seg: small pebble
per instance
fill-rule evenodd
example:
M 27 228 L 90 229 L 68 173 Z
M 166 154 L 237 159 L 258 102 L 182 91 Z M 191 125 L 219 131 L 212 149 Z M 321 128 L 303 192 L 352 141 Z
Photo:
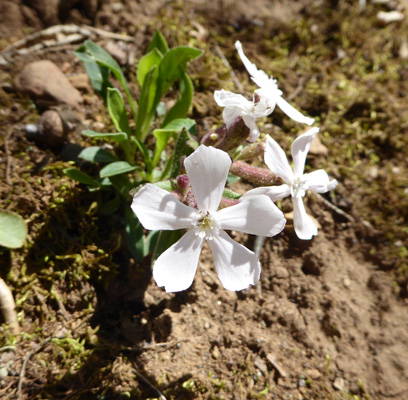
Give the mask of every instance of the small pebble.
M 344 391 L 345 385 L 344 379 L 340 377 L 338 377 L 334 380 L 333 384 L 333 388 L 340 391 Z

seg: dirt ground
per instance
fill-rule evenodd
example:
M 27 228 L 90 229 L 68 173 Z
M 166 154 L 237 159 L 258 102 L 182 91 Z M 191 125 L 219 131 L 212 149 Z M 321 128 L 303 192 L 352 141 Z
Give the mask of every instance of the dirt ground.
M 408 245 L 407 241 L 408 179 L 408 10 L 406 1 L 371 2 L 363 8 L 358 1 L 326 0 L 302 1 L 184 1 L 96 1 L 1 1 L 0 6 L 0 208 L 18 212 L 28 223 L 29 235 L 24 248 L 11 251 L 0 248 L 0 275 L 12 290 L 16 303 L 21 332 L 15 335 L 3 324 L 0 331 L 0 399 L 384 399 L 408 400 Z M 94 32 L 92 39 L 114 53 L 121 61 L 136 98 L 139 91 L 134 79 L 135 65 L 158 28 L 171 45 L 190 45 L 206 51 L 189 69 L 196 90 L 191 114 L 203 134 L 221 121 L 221 111 L 213 102 L 213 90 L 223 89 L 251 94 L 254 89 L 235 51 L 234 42 L 240 39 L 252 60 L 276 78 L 287 99 L 299 109 L 316 118 L 321 140 L 329 153 L 308 157 L 310 169 L 323 168 L 340 183 L 334 193 L 324 197 L 308 196 L 306 206 L 322 227 L 312 241 L 299 240 L 289 226 L 279 235 L 266 241 L 259 257 L 263 268 L 259 285 L 238 293 L 225 291 L 216 275 L 208 248 L 203 250 L 193 287 L 178 294 L 166 294 L 151 278 L 150 262 L 135 263 L 125 245 L 123 220 L 120 213 L 107 217 L 95 213 L 95 195 L 63 175 L 63 169 L 73 165 L 78 146 L 89 146 L 91 142 L 80 135 L 84 126 L 109 130 L 108 117 L 101 101 L 83 78 L 84 67 L 72 52 L 88 37 L 80 36 L 74 44 L 60 44 L 57 37 L 45 38 L 34 34 L 54 24 L 86 25 L 133 38 L 128 41 Z M 81 92 L 84 102 L 80 110 L 67 110 L 75 129 L 57 146 L 28 139 L 25 124 L 35 123 L 49 104 L 37 103 L 16 92 L 13 83 L 16 75 L 28 62 L 44 59 L 54 61 Z M 286 149 L 302 128 L 276 110 L 260 130 L 275 137 Z M 402 21 L 384 23 L 378 19 L 379 12 L 401 11 Z M 248 247 L 254 246 L 254 237 L 239 236 Z M 250 188 L 248 182 L 235 183 L 237 192 Z M 290 202 L 282 203 L 283 211 L 290 211 Z M 36 47 L 47 39 L 53 44 Z

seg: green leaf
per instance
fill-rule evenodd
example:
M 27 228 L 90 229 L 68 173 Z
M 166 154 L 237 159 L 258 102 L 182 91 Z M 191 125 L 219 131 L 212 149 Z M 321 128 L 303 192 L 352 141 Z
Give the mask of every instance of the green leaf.
M 100 171 L 100 176 L 101 178 L 114 176 L 126 173 L 133 171 L 137 169 L 137 166 L 133 166 L 128 163 L 125 161 L 117 161 L 107 165 L 103 168 Z
M 159 67 L 159 72 L 156 95 L 154 103 L 157 105 L 163 95 L 178 78 L 180 78 L 181 74 L 185 72 L 188 62 L 200 56 L 203 52 L 200 50 L 192 47 L 180 46 L 181 47 L 176 47 L 170 50 L 164 55 Z
M 196 123 L 194 120 L 185 118 L 179 118 L 173 120 L 163 128 L 154 130 L 153 134 L 156 138 L 155 149 L 152 164 L 153 162 L 153 166 L 156 166 L 160 160 L 160 157 L 162 152 L 170 139 L 175 133 L 179 132 L 183 129 L 187 129 L 190 133 L 195 134 L 196 132 Z
M 186 72 L 182 73 L 180 78 L 179 89 L 180 93 L 176 103 L 169 111 L 166 116 L 163 122 L 163 126 L 167 125 L 170 122 L 177 118 L 184 118 L 186 117 L 192 102 L 194 91 L 192 81 Z
M 94 89 L 102 98 L 106 105 L 107 99 L 107 89 L 112 86 L 109 80 L 110 70 L 106 67 L 98 64 L 90 55 L 85 52 L 86 50 L 84 46 L 83 46 L 73 53 L 84 63 L 87 74 L 90 80 L 91 84 Z
M 152 164 L 152 160 L 151 160 L 148 148 L 140 141 L 136 138 L 135 137 L 131 137 L 131 140 L 136 146 L 143 155 L 145 164 L 145 168 L 148 173 L 150 173 L 151 172 L 153 168 Z
M 106 216 L 114 214 L 118 209 L 122 203 L 122 199 L 120 195 L 118 193 L 113 199 L 106 201 L 104 201 L 100 203 L 98 209 L 98 213 Z
M 123 73 L 119 65 L 113 57 L 106 51 L 94 42 L 89 40 L 85 41 L 83 46 L 91 57 L 97 62 L 102 65 L 110 69 L 114 74 L 118 80 L 125 80 Z
M 113 123 L 116 129 L 120 132 L 124 132 L 130 135 L 131 131 L 130 132 L 129 122 L 126 110 L 124 101 L 122 95 L 118 89 L 114 88 L 108 88 L 107 105 L 108 110 Z
M 108 178 L 115 189 L 122 195 L 126 202 L 130 201 L 131 197 L 129 193 L 131 189 L 131 188 L 135 186 L 135 183 L 131 182 L 126 174 L 122 174 L 121 175 L 117 175 L 111 176 Z
M 152 67 L 156 66 L 156 67 L 160 64 L 161 60 L 163 57 L 161 53 L 155 48 L 154 49 L 144 56 L 141 59 L 138 65 L 137 74 L 137 78 L 140 85 L 142 87 L 144 83 L 146 77 L 149 72 L 151 71 Z
M 96 138 L 110 139 L 116 142 L 121 142 L 127 140 L 128 137 L 126 133 L 124 132 L 103 133 L 102 133 L 89 130 L 85 130 L 81 133 L 85 136 Z
M 136 106 L 134 102 L 128 87 L 127 82 L 123 73 L 119 65 L 111 55 L 99 46 L 91 41 L 87 40 L 84 44 L 79 50 L 85 49 L 90 56 L 100 65 L 109 69 L 119 81 L 126 95 L 128 101 L 131 107 L 134 118 L 137 116 Z
M 137 120 L 136 125 L 136 137 L 143 143 L 148 130 L 152 119 L 154 115 L 155 106 L 153 108 L 153 101 L 155 96 L 156 88 L 157 72 L 157 67 L 153 66 L 145 78 L 144 81 L 139 99 L 139 111 Z
M 68 168 L 63 170 L 64 174 L 68 176 L 72 179 L 80 183 L 95 187 L 100 187 L 99 182 L 90 177 L 89 175 L 77 169 L 73 168 Z
M 163 35 L 158 31 L 156 31 L 150 43 L 146 52 L 148 53 L 154 49 L 155 48 L 160 51 L 160 52 L 163 56 L 169 50 L 168 45 Z
M 82 150 L 79 154 L 78 157 L 85 160 L 86 161 L 94 163 L 98 162 L 103 163 L 108 163 L 112 162 L 117 161 L 117 157 L 111 153 L 104 149 L 98 146 L 92 146 Z
M 224 189 L 222 197 L 229 199 L 238 200 L 242 195 L 233 191 L 229 189 Z
M 177 140 L 175 149 L 173 153 L 173 157 L 170 175 L 170 178 L 176 178 L 180 173 L 181 163 L 183 159 L 191 154 L 194 150 L 191 144 L 194 140 L 184 128 L 180 133 Z
M 0 211 L 0 245 L 9 248 L 15 249 L 23 246 L 25 240 L 27 235 L 27 227 L 25 222 L 22 217 L 17 214 L 13 212 L 7 211 Z
M 139 262 L 148 254 L 147 249 L 144 233 L 143 227 L 138 219 L 129 206 L 125 210 L 125 227 L 126 237 L 129 249 L 134 257 L 135 261 Z

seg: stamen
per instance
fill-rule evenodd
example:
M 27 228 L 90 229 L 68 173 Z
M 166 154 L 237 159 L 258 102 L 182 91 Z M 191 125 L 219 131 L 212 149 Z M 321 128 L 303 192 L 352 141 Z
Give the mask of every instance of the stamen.
M 291 186 L 291 193 L 292 197 L 299 198 L 305 196 L 306 192 L 306 191 L 308 188 L 306 182 L 304 181 L 300 178 L 296 178 Z
M 219 234 L 220 225 L 216 219 L 208 211 L 206 212 L 202 211 L 198 211 L 193 218 L 192 223 L 195 234 L 201 238 L 205 238 L 207 240 L 213 240 L 214 236 Z

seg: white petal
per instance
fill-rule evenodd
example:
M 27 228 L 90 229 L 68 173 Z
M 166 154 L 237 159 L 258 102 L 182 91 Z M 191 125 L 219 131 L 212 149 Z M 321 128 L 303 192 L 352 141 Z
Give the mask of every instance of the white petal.
M 333 189 L 337 187 L 338 183 L 339 182 L 335 179 L 332 180 L 331 179 L 327 186 L 327 191 L 333 190 Z
M 242 95 L 226 91 L 223 88 L 222 90 L 218 90 L 214 92 L 214 98 L 217 104 L 222 107 L 232 106 L 239 107 L 242 109 L 247 109 L 252 107 L 252 102 L 248 100 Z
M 312 125 L 314 123 L 314 119 L 309 117 L 306 117 L 292 106 L 285 100 L 281 97 L 279 97 L 276 102 L 279 108 L 288 116 L 292 119 L 297 122 L 304 123 L 308 125 Z
M 196 210 L 183 204 L 168 192 L 152 184 L 148 184 L 138 191 L 133 199 L 131 207 L 134 212 L 145 229 L 152 230 L 173 230 L 191 227 L 192 217 L 196 212 Z
M 189 230 L 183 237 L 158 257 L 153 267 L 153 276 L 158 286 L 165 287 L 166 292 L 176 292 L 184 290 L 191 286 L 195 275 L 201 250 L 203 246 L 204 240 L 195 234 L 193 230 Z
M 223 229 L 234 230 L 256 235 L 265 236 L 274 236 L 283 230 L 286 222 L 282 212 L 278 208 L 267 196 L 259 195 L 250 197 L 236 205 L 225 208 L 217 212 L 217 219 Z
M 259 101 L 254 105 L 253 114 L 256 118 L 258 118 L 266 116 L 272 113 L 274 108 L 274 106 L 272 107 L 270 106 L 270 102 L 266 99 L 264 97 L 260 97 Z
M 258 69 L 255 64 L 250 62 L 250 61 L 246 56 L 243 51 L 242 45 L 240 41 L 236 41 L 235 46 L 242 61 L 245 67 L 252 78 L 256 84 L 260 87 L 262 87 L 266 85 L 269 80 L 269 78 L 267 74 L 262 70 L 258 70 Z
M 244 194 L 239 200 L 242 201 L 250 197 L 264 195 L 268 196 L 273 202 L 275 202 L 290 195 L 291 194 L 289 185 L 284 184 L 279 186 L 259 187 L 251 190 Z
M 318 193 L 323 193 L 333 189 L 337 186 L 337 180 L 331 180 L 325 171 L 320 169 L 304 175 L 304 178 L 308 187 L 308 189 Z
M 295 177 L 301 177 L 303 174 L 306 158 L 308 152 L 313 141 L 315 135 L 319 130 L 319 128 L 312 128 L 294 140 L 291 147 L 291 151 L 294 164 L 294 169 L 293 169 Z
M 282 179 L 286 183 L 290 184 L 293 182 L 294 178 L 293 172 L 289 164 L 285 153 L 276 141 L 267 135 L 264 158 L 266 164 L 272 172 Z
M 224 231 L 220 231 L 220 234 L 212 240 L 208 242 L 211 249 L 217 273 L 224 287 L 229 290 L 236 291 L 248 288 L 249 285 L 253 285 L 259 280 L 261 269 L 260 264 L 255 254 L 229 237 Z
M 275 90 L 271 90 L 267 88 L 263 88 L 255 90 L 255 94 L 260 98 L 262 102 L 264 102 L 270 111 L 268 114 L 272 113 L 275 108 L 277 99 L 280 97 L 280 91 L 276 89 Z
M 238 107 L 228 106 L 223 110 L 222 116 L 224 122 L 227 128 L 228 128 L 233 124 L 236 119 L 242 115 L 242 111 L 243 110 Z
M 307 240 L 312 239 L 313 236 L 317 235 L 318 229 L 314 222 L 312 220 L 307 214 L 301 197 L 298 198 L 292 197 L 293 207 L 294 207 L 293 214 L 294 228 L 296 233 L 299 238 L 303 240 Z
M 231 165 L 231 160 L 227 153 L 213 147 L 208 147 L 201 145 L 190 156 L 185 159 L 184 163 L 193 191 L 195 197 L 197 201 L 198 209 L 202 211 L 217 211 L 225 185 L 229 169 Z
M 246 126 L 247 126 L 250 131 L 250 135 L 249 142 L 254 142 L 259 138 L 260 134 L 260 132 L 256 124 L 256 119 L 254 116 L 244 113 L 243 112 L 242 117 Z

